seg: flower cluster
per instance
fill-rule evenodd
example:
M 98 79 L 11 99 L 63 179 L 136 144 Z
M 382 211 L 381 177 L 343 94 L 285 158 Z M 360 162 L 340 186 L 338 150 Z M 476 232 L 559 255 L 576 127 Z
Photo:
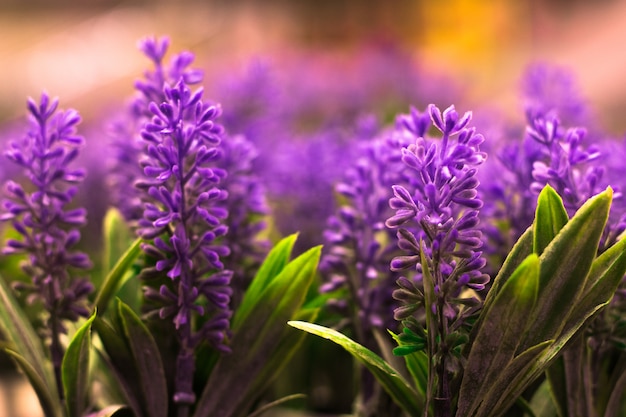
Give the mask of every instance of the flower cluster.
M 342 288 L 347 289 L 350 307 L 343 298 L 334 298 L 332 304 L 350 318 L 358 341 L 373 349 L 375 342 L 371 340 L 372 328 L 383 329 L 396 327 L 391 320 L 394 301 L 390 298 L 396 276 L 387 268 L 395 250 L 392 233 L 384 226 L 384 222 L 391 214 L 387 203 L 391 195 L 391 186 L 401 181 L 404 166 L 401 160 L 401 149 L 409 144 L 409 136 L 395 132 L 385 132 L 378 138 L 364 145 L 360 157 L 351 169 L 346 172 L 345 179 L 336 186 L 336 191 L 343 203 L 336 214 L 330 217 L 324 234 L 326 249 L 321 266 L 327 282 L 320 288 L 320 292 L 332 292 Z
M 20 141 L 12 142 L 5 156 L 23 169 L 33 187 L 32 193 L 12 180 L 6 182 L 7 199 L 2 203 L 4 211 L 0 220 L 12 222 L 13 227 L 21 236 L 21 240 L 11 239 L 7 241 L 3 254 L 23 253 L 29 256 L 23 264 L 24 272 L 32 279 L 31 283 L 15 283 L 17 289 L 26 292 L 31 302 L 41 302 L 47 313 L 43 330 L 49 342 L 51 356 L 58 382 L 60 388 L 60 369 L 64 351 L 60 336 L 67 332 L 66 321 L 76 322 L 80 316 L 88 316 L 87 297 L 93 290 L 93 286 L 87 279 L 74 276 L 74 271 L 89 269 L 92 264 L 86 254 L 72 249 L 80 240 L 79 228 L 86 223 L 86 211 L 81 208 L 67 208 L 77 191 L 77 186 L 85 176 L 84 170 L 70 167 L 78 155 L 84 139 L 76 134 L 76 125 L 82 120 L 76 110 L 57 111 L 58 99 L 51 100 L 44 92 L 39 103 L 29 98 L 28 105 L 31 127 L 27 135 Z
M 438 385 L 433 397 L 438 399 L 435 405 L 436 413 L 450 407 L 452 378 L 458 377 L 462 362 L 460 348 L 467 340 L 468 320 L 480 309 L 480 299 L 465 290 L 482 291 L 490 278 L 480 270 L 487 264 L 481 252 L 482 236 L 478 227 L 479 210 L 483 204 L 477 195 L 476 168 L 485 161 L 486 155 L 478 149 L 484 138 L 472 128 L 466 128 L 472 116 L 469 112 L 460 117 L 452 105 L 442 113 L 435 105 L 430 105 L 427 111 L 434 127 L 442 133 L 441 142 L 426 138 L 428 117 L 415 111 L 404 118 L 404 127 L 414 135 L 414 142 L 402 150 L 402 160 L 408 169 L 407 185 L 393 185 L 393 196 L 388 202 L 396 213 L 385 222 L 388 227 L 397 229 L 398 247 L 405 253 L 391 260 L 391 271 L 411 270 L 413 274 L 397 279 L 398 287 L 392 295 L 402 303 L 395 311 L 395 318 L 403 321 L 405 328 L 399 339 L 413 346 L 400 348 L 404 354 L 425 349 L 432 360 L 429 378 L 438 378 Z M 428 310 L 434 318 L 430 322 Z
M 202 79 L 201 71 L 190 67 L 195 57 L 189 52 L 183 52 L 172 57 L 168 65 L 163 62 L 169 46 L 169 39 L 165 37 L 159 39 L 148 37 L 139 42 L 139 48 L 152 62 L 155 68 L 145 72 L 143 80 L 136 81 L 135 87 L 138 92 L 129 105 L 127 111 L 111 124 L 110 132 L 113 155 L 111 173 L 109 177 L 113 205 L 119 209 L 127 220 L 135 221 L 142 217 L 143 208 L 137 189 L 134 185 L 135 181 L 143 177 L 143 173 L 137 161 L 142 153 L 145 145 L 141 138 L 139 133 L 143 125 L 149 121 L 152 116 L 149 106 L 150 102 L 161 103 L 166 100 L 163 88 L 166 82 L 172 85 L 182 78 L 187 85 L 197 85 Z
M 154 117 L 142 130 L 142 138 L 148 143 L 142 165 L 146 179 L 138 182 L 145 208 L 143 217 L 139 222 L 139 234 L 145 239 L 154 241 L 144 246 L 145 253 L 157 260 L 155 266 L 144 271 L 144 279 L 166 275 L 171 280 L 156 289 L 150 286 L 146 288 L 146 297 L 156 304 L 161 319 L 172 318 L 177 331 L 180 347 L 178 360 L 175 402 L 191 404 L 195 401 L 190 379 L 185 377 L 193 374 L 193 353 L 196 346 L 206 340 L 220 350 L 228 350 L 225 340 L 231 314 L 229 304 L 231 292 L 229 284 L 232 272 L 225 270 L 220 258 L 229 254 L 229 249 L 218 241 L 228 230 L 222 223 L 228 214 L 222 205 L 228 194 L 218 186 L 226 172 L 216 167 L 216 161 L 221 157 L 219 147 L 222 136 L 222 127 L 214 121 L 220 112 L 219 107 L 203 104 L 201 88 L 193 93 L 182 78 L 174 87 L 164 86 L 165 101 L 148 105 Z M 192 313 L 205 317 L 202 327 L 194 330 Z

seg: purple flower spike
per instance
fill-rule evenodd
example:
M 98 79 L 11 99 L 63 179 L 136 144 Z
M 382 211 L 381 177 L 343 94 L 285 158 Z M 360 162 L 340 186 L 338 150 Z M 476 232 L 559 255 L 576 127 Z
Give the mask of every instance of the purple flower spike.
M 214 120 L 220 115 L 220 107 L 203 103 L 201 89 L 192 92 L 182 76 L 173 88 L 166 84 L 163 89 L 164 102 L 150 102 L 148 108 L 152 114 L 151 120 L 144 125 L 141 136 L 145 143 L 141 164 L 145 177 L 137 182 L 144 205 L 143 218 L 139 219 L 138 233 L 147 240 L 153 239 L 153 243 L 145 245 L 145 252 L 156 259 L 156 268 L 166 279 L 157 292 L 155 288 L 147 289 L 146 298 L 150 300 L 161 318 L 171 320 L 176 328 L 180 349 L 178 354 L 174 401 L 183 409 L 196 401 L 191 385 L 195 366 L 193 356 L 194 349 L 199 343 L 208 342 L 218 350 L 227 351 L 226 337 L 229 331 L 229 319 L 232 313 L 229 306 L 232 291 L 229 285 L 232 273 L 224 269 L 221 258 L 229 255 L 230 249 L 221 241 L 228 228 L 222 224 L 229 214 L 224 205 L 228 194 L 220 186 L 227 172 L 219 166 L 222 153 L 220 144 L 223 136 L 223 128 Z M 202 326 L 198 329 L 194 327 L 193 315 L 202 316 Z M 154 270 L 148 268 L 147 275 L 152 278 Z
M 21 167 L 32 185 L 30 193 L 14 181 L 7 181 L 5 187 L 8 198 L 3 201 L 3 211 L 0 220 L 11 221 L 14 228 L 21 236 L 21 240 L 8 240 L 3 250 L 5 254 L 19 253 L 28 254 L 28 262 L 23 265 L 23 270 L 32 280 L 31 284 L 19 284 L 15 287 L 27 293 L 29 302 L 42 302 L 47 313 L 43 329 L 48 341 L 57 382 L 61 388 L 60 369 L 64 351 L 60 340 L 61 334 L 67 333 L 65 321 L 76 321 L 81 316 L 88 316 L 90 312 L 87 297 L 93 290 L 93 286 L 86 278 L 73 277 L 75 270 L 90 269 L 91 263 L 86 254 L 71 249 L 81 240 L 78 228 L 86 224 L 86 212 L 83 208 L 66 209 L 66 205 L 70 203 L 85 175 L 84 170 L 70 167 L 70 163 L 75 159 L 84 140 L 76 134 L 76 125 L 82 120 L 75 110 L 57 111 L 58 99 L 50 100 L 45 92 L 38 103 L 29 98 L 27 107 L 30 113 L 30 130 L 22 140 L 11 143 L 4 156 Z
M 429 112 L 434 125 L 443 134 L 440 141 L 413 134 L 415 130 L 405 124 L 399 126 L 414 135 L 412 143 L 402 150 L 402 160 L 408 169 L 401 184 L 393 185 L 394 197 L 389 199 L 389 204 L 396 212 L 385 222 L 388 227 L 397 230 L 397 244 L 403 254 L 394 258 L 390 263 L 391 270 L 408 272 L 407 276 L 399 278 L 393 297 L 402 303 L 394 312 L 394 318 L 402 321 L 408 329 L 422 328 L 421 334 L 430 334 L 437 341 L 436 352 L 428 352 L 429 356 L 441 356 L 437 371 L 444 388 L 462 367 L 460 350 L 454 351 L 446 344 L 451 340 L 464 340 L 467 322 L 480 309 L 480 299 L 465 290 L 482 291 L 490 278 L 480 270 L 487 264 L 482 255 L 482 235 L 478 225 L 478 211 L 483 205 L 477 193 L 478 181 L 476 177 L 477 169 L 486 159 L 486 154 L 478 149 L 484 138 L 467 126 L 471 118 L 471 112 L 459 117 L 452 105 L 443 112 L 433 105 L 429 105 Z M 434 299 L 432 306 L 425 303 L 422 275 L 427 268 L 433 281 Z M 426 308 L 432 310 L 437 323 L 436 328 L 428 328 L 424 320 Z M 446 394 L 442 392 L 434 394 L 443 398 Z M 421 263 L 422 256 L 428 261 Z

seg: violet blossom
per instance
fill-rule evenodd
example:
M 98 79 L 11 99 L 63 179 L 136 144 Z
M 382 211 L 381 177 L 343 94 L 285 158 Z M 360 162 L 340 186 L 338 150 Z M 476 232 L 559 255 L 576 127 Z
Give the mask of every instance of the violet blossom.
M 431 337 L 436 350 L 427 354 L 434 359 L 429 375 L 438 375 L 438 385 L 433 393 L 435 412 L 450 409 L 452 401 L 452 379 L 458 375 L 462 364 L 460 348 L 467 339 L 469 319 L 477 313 L 481 303 L 479 298 L 464 290 L 482 291 L 490 278 L 480 270 L 487 264 L 481 252 L 482 236 L 479 227 L 479 210 L 484 203 L 478 198 L 477 188 L 479 183 L 476 177 L 477 168 L 485 161 L 486 155 L 478 149 L 484 138 L 467 126 L 471 119 L 471 112 L 460 116 L 452 105 L 442 113 L 435 105 L 429 105 L 428 112 L 434 126 L 442 135 L 441 140 L 427 139 L 425 129 L 419 127 L 424 119 L 416 112 L 409 116 L 406 125 L 414 135 L 414 142 L 402 151 L 402 160 L 409 170 L 408 185 L 393 185 L 393 195 L 388 204 L 396 211 L 386 222 L 387 227 L 397 229 L 398 247 L 405 253 L 391 260 L 391 270 L 396 271 L 408 270 L 413 273 L 398 279 L 399 288 L 392 295 L 403 304 L 395 310 L 395 317 L 406 325 L 404 335 L 410 339 Z M 426 269 L 432 278 L 433 296 L 432 305 L 426 305 L 423 274 Z M 435 329 L 424 322 L 424 309 L 430 309 L 434 315 Z M 423 350 L 428 343 L 414 343 L 412 349 Z M 426 259 L 426 264 L 422 264 L 421 257 Z
M 29 98 L 27 107 L 30 114 L 30 129 L 23 139 L 11 143 L 4 156 L 22 168 L 31 184 L 28 188 L 9 179 L 5 185 L 8 198 L 3 201 L 3 213 L 0 220 L 10 222 L 22 239 L 8 239 L 3 254 L 26 254 L 27 258 L 22 265 L 23 270 L 31 279 L 30 283 L 15 283 L 16 289 L 27 294 L 29 302 L 41 302 L 46 312 L 43 331 L 49 348 L 59 393 L 62 397 L 61 366 L 65 349 L 61 341 L 61 335 L 67 333 L 67 322 L 74 322 L 90 313 L 87 297 L 95 287 L 85 278 L 76 276 L 77 272 L 91 268 L 91 262 L 86 254 L 72 249 L 80 240 L 79 228 L 86 224 L 86 210 L 82 208 L 67 208 L 77 192 L 77 187 L 85 178 L 85 171 L 71 166 L 85 140 L 76 134 L 76 126 L 82 120 L 74 109 L 64 111 L 58 110 L 58 99 L 51 99 L 43 92 L 39 103 Z
M 144 204 L 144 216 L 139 221 L 139 235 L 153 243 L 144 244 L 144 251 L 157 262 L 155 266 L 144 270 L 143 277 L 148 280 L 165 276 L 169 279 L 158 288 L 146 286 L 146 295 L 162 319 L 173 320 L 179 344 L 176 372 L 174 401 L 182 411 L 195 402 L 192 380 L 195 367 L 194 349 L 205 341 L 218 350 L 228 351 L 226 338 L 229 331 L 229 320 L 232 314 L 229 304 L 232 291 L 230 287 L 231 271 L 225 269 L 221 259 L 231 252 L 220 240 L 228 230 L 223 223 L 228 214 L 222 205 L 228 194 L 219 185 L 227 173 L 216 165 L 221 155 L 220 146 L 224 129 L 214 121 L 220 114 L 220 107 L 206 104 L 202 101 L 202 89 L 192 92 L 183 77 L 172 88 L 166 84 L 163 90 L 166 100 L 160 103 L 151 102 L 148 107 L 154 116 L 141 132 L 146 145 L 142 166 L 146 179 L 138 182 Z M 203 317 L 202 325 L 195 329 L 193 315 Z

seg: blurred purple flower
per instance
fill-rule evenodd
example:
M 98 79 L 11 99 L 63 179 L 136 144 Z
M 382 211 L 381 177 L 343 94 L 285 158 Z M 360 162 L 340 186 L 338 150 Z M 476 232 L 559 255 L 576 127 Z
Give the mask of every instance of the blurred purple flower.
M 326 249 L 320 267 L 327 282 L 320 287 L 320 292 L 331 292 L 343 287 L 348 293 L 348 300 L 332 300 L 331 304 L 345 315 L 356 333 L 357 341 L 372 349 L 376 346 L 372 329 L 391 329 L 398 326 L 392 321 L 394 301 L 391 296 L 397 274 L 389 270 L 389 264 L 396 250 L 392 232 L 384 226 L 384 221 L 393 213 L 387 203 L 391 195 L 391 186 L 401 181 L 404 165 L 401 160 L 401 149 L 409 145 L 410 137 L 399 132 L 383 132 L 380 137 L 361 144 L 358 158 L 335 189 L 342 203 L 336 214 L 330 217 L 324 235 Z
M 30 130 L 22 140 L 11 143 L 4 156 L 22 168 L 32 185 L 25 188 L 10 179 L 5 184 L 8 199 L 3 201 L 3 213 L 0 217 L 1 221 L 11 221 L 14 229 L 22 236 L 21 240 L 10 239 L 3 250 L 4 254 L 22 253 L 28 255 L 28 261 L 23 264 L 23 270 L 32 279 L 32 283 L 15 283 L 16 289 L 27 293 L 29 302 L 42 302 L 47 313 L 44 331 L 48 340 L 57 382 L 61 388 L 60 369 L 65 350 L 61 343 L 61 334 L 67 333 L 65 321 L 77 321 L 80 316 L 88 316 L 90 312 L 87 297 L 93 290 L 93 285 L 86 279 L 73 276 L 75 270 L 85 270 L 92 266 L 87 255 L 72 249 L 80 239 L 79 228 L 86 224 L 86 210 L 82 208 L 67 209 L 77 191 L 77 186 L 85 177 L 84 170 L 70 167 L 85 140 L 76 134 L 76 125 L 82 120 L 76 110 L 57 111 L 58 102 L 56 98 L 52 100 L 44 93 L 38 103 L 29 98 L 27 107 L 30 114 Z

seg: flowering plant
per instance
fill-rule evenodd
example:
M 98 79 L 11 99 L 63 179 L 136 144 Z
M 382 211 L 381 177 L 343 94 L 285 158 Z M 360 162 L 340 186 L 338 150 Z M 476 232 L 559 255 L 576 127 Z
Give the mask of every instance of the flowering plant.
M 522 143 L 490 140 L 499 134 L 494 126 L 473 126 L 473 114 L 433 105 L 398 116 L 393 126 L 383 127 L 373 115 L 324 114 L 326 99 L 305 88 L 281 98 L 262 64 L 241 85 L 229 84 L 233 111 L 205 98 L 202 72 L 192 67 L 194 55 L 184 51 L 166 62 L 169 39 L 146 38 L 138 46 L 153 65 L 135 85 L 137 94 L 112 124 L 110 148 L 114 161 L 107 179 L 113 207 L 104 215 L 101 254 L 79 250 L 88 210 L 77 206 L 86 171 L 76 167 L 85 139 L 77 134 L 79 112 L 58 110 L 58 101 L 43 93 L 39 101 L 28 100 L 30 128 L 22 139 L 9 143 L 5 156 L 22 171 L 23 181 L 7 179 L 0 220 L 5 225 L 0 292 L 0 346 L 31 383 L 46 417 L 206 417 L 257 416 L 300 395 L 296 394 L 268 402 L 263 393 L 305 342 L 305 331 L 333 341 L 355 357 L 358 389 L 353 411 L 358 416 L 488 417 L 617 416 L 626 413 L 626 341 L 623 279 L 626 272 L 626 227 L 619 178 L 609 170 L 620 165 L 607 150 L 616 144 L 599 138 L 597 132 L 563 125 L 588 122 L 586 110 L 561 74 L 535 68 L 526 78 L 526 128 Z M 325 231 L 298 239 L 311 249 L 296 249 L 297 233 L 281 233 L 280 228 L 295 223 L 301 230 L 320 232 L 319 219 L 330 213 Z M 348 88 L 340 94 L 351 114 L 358 111 L 354 98 L 373 100 Z M 312 115 L 333 120 L 297 134 Z M 334 184 L 337 207 L 331 207 L 330 184 Z M 291 218 L 284 207 L 297 208 Z M 554 83 L 559 94 L 547 92 Z M 308 244 L 318 238 L 325 246 Z

